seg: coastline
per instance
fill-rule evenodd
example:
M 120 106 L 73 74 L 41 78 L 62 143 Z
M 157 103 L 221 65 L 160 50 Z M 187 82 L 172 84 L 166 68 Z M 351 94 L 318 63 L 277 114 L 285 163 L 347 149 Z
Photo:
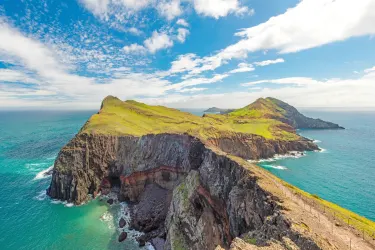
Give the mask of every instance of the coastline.
M 366 224 L 371 226 L 369 227 L 371 231 L 372 230 L 375 226 L 373 226 L 374 222 L 349 210 L 343 208 L 331 202 L 322 199 L 314 195 L 304 191 L 279 178 L 271 173 L 274 178 L 278 179 L 277 183 L 281 184 L 285 187 L 290 189 L 290 192 L 295 193 L 301 194 L 306 199 L 313 200 L 317 203 L 324 204 L 329 208 L 332 208 L 334 212 L 332 213 L 343 214 L 337 217 L 337 219 L 342 218 L 343 221 L 349 219 L 356 223 L 356 226 L 359 222 L 365 226 L 359 226 L 358 228 L 354 228 L 358 234 L 362 228 L 366 228 Z M 261 159 L 257 161 L 247 161 L 250 163 L 255 163 L 271 161 L 283 159 L 288 158 L 294 158 L 296 159 L 307 156 L 305 152 L 291 151 L 284 155 L 278 154 L 271 158 L 265 159 Z M 114 224 L 118 233 L 123 232 L 117 226 L 119 221 L 115 221 Z M 49 168 L 44 170 L 37 174 L 37 176 L 48 172 Z M 101 195 L 96 197 L 100 199 L 105 199 L 105 196 Z M 124 212 L 123 206 L 121 206 L 119 213 Z M 63 204 L 66 206 L 70 206 L 73 204 Z M 135 241 L 135 237 L 128 237 Z M 324 152 L 321 147 L 319 152 Z M 371 232 L 369 230 L 369 236 L 371 236 Z M 112 215 L 112 219 L 116 217 Z M 47 178 L 44 175 L 43 178 Z M 153 249 L 152 247 L 147 249 Z M 264 169 L 258 166 L 259 168 Z M 317 199 L 316 201 L 313 199 Z
M 352 232 L 357 236 L 362 236 L 363 240 L 368 242 L 373 247 L 375 247 L 375 221 L 367 218 L 355 212 L 345 208 L 333 202 L 323 199 L 317 195 L 308 192 L 297 187 L 277 176 L 268 169 L 267 165 L 261 165 L 258 163 L 267 162 L 274 162 L 281 159 L 292 158 L 297 159 L 303 157 L 308 157 L 307 152 L 290 152 L 283 155 L 277 155 L 271 158 L 255 160 L 248 160 L 247 162 L 256 166 L 259 170 L 264 171 L 274 179 L 274 184 L 281 189 L 283 195 L 292 199 L 298 203 L 298 200 L 304 207 L 309 205 L 310 213 L 314 208 L 316 214 L 322 214 L 326 216 L 328 221 L 332 222 L 332 227 L 343 227 Z M 286 170 L 289 168 L 282 166 L 276 166 L 270 168 L 281 170 Z M 323 153 L 327 151 L 321 147 L 319 151 L 314 151 L 314 153 Z M 319 140 L 313 140 L 319 142 Z

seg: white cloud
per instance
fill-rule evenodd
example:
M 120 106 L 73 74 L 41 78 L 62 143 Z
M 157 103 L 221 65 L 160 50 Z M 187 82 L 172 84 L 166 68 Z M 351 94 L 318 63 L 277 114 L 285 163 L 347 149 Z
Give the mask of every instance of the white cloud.
M 222 59 L 218 56 L 213 56 L 205 57 L 201 58 L 196 55 L 192 53 L 188 53 L 190 54 L 181 55 L 174 61 L 170 64 L 172 64 L 170 71 L 173 73 L 177 73 L 188 72 L 188 75 L 185 77 L 190 77 L 196 75 L 197 75 L 205 71 L 210 71 L 214 70 L 223 64 L 223 63 Z
M 213 17 L 217 19 L 221 17 L 227 16 L 230 13 L 234 13 L 243 14 L 243 13 L 248 11 L 248 8 L 245 8 L 241 6 L 238 0 L 191 0 L 193 3 L 194 8 L 197 13 L 202 15 L 207 16 Z
M 134 27 L 132 27 L 128 29 L 128 33 L 129 32 L 134 35 L 138 36 L 144 33 L 140 30 Z
M 238 64 L 238 68 L 235 69 L 230 71 L 229 73 L 235 73 L 250 72 L 255 70 L 255 69 L 252 64 L 243 63 L 239 63 L 241 64 Z
M 120 5 L 121 4 L 127 7 L 127 8 L 137 10 L 142 9 L 148 6 L 152 3 L 153 3 L 153 0 L 112 0 L 113 3 L 116 4 Z M 98 1 L 102 1 L 104 0 L 100 0 Z M 89 0 L 92 1 L 94 0 Z
M 210 78 L 203 78 L 205 77 L 198 78 L 194 78 L 188 79 L 178 83 L 170 85 L 168 88 L 170 90 L 176 90 L 178 91 L 182 89 L 187 87 L 199 85 L 204 84 L 209 84 L 218 82 L 229 76 L 228 74 L 217 74 Z
M 223 49 L 214 55 L 196 59 L 198 65 L 194 70 L 195 73 L 199 73 L 209 70 L 214 70 L 230 60 L 247 58 L 248 53 L 258 51 L 267 51 L 273 49 L 277 50 L 282 53 L 290 53 L 316 47 L 338 41 L 342 41 L 352 37 L 371 35 L 375 34 L 375 1 L 371 0 L 360 0 L 358 1 L 346 0 L 335 1 L 331 0 L 302 0 L 293 8 L 288 9 L 284 14 L 272 17 L 267 21 L 256 26 L 241 31 L 235 34 L 243 38 L 240 41 Z M 196 5 L 203 10 L 212 5 L 213 7 L 208 10 L 213 15 L 217 9 L 215 8 L 232 9 L 239 4 L 232 0 L 227 1 L 222 5 L 214 0 L 202 1 L 197 0 Z
M 162 1 L 158 4 L 157 8 L 160 15 L 164 17 L 168 20 L 171 20 L 178 16 L 179 16 L 183 13 L 182 12 L 179 0 L 172 0 L 170 1 Z
M 0 61 L 11 62 L 16 65 L 15 69 L 6 69 L 0 70 L 0 81 L 11 82 L 10 84 L 0 84 L 0 105 L 16 107 L 26 106 L 31 107 L 49 107 L 80 108 L 80 109 L 97 107 L 101 100 L 107 95 L 114 94 L 123 99 L 134 98 L 138 96 L 155 97 L 177 93 L 194 93 L 205 90 L 202 88 L 190 88 L 194 86 L 219 82 L 229 75 L 215 75 L 211 77 L 201 77 L 188 79 L 175 84 L 163 78 L 172 72 L 137 73 L 127 66 L 113 67 L 106 69 L 109 77 L 103 79 L 96 77 L 89 77 L 78 75 L 75 65 L 63 64 L 59 56 L 66 57 L 46 45 L 34 39 L 25 36 L 17 30 L 2 21 L 0 25 Z M 148 48 L 153 51 L 166 46 L 163 39 L 158 39 L 165 34 L 155 32 L 153 37 L 150 41 Z M 139 45 L 131 45 L 123 49 L 131 51 L 147 49 Z M 29 98 L 27 102 L 23 100 L 16 101 L 20 96 L 31 96 L 39 98 Z M 31 88 L 24 85 L 12 84 L 12 82 L 33 84 Z M 180 71 L 184 67 L 182 61 L 180 66 L 176 65 L 176 71 Z
M 150 37 L 144 41 L 144 46 L 137 44 L 133 43 L 135 44 L 128 45 L 123 47 L 124 52 L 128 54 L 143 54 L 147 52 L 147 51 L 153 54 L 157 51 L 159 50 L 168 48 L 173 46 L 173 42 L 171 38 L 166 34 L 167 33 L 154 31 L 151 37 Z M 181 34 L 181 38 L 180 36 L 180 32 L 178 38 L 178 39 L 186 38 L 183 36 L 188 34 Z
M 375 65 L 374 67 L 367 69 L 364 70 L 365 74 L 366 73 L 374 72 L 375 70 Z
M 171 67 L 170 72 L 173 73 L 179 73 L 187 71 L 190 71 L 196 68 L 199 64 L 198 58 L 195 54 L 189 53 L 191 54 L 186 54 L 178 56 L 177 60 L 176 60 L 171 63 Z
M 242 84 L 242 86 L 248 86 L 260 84 L 265 83 L 281 84 L 294 85 L 298 85 L 300 86 L 318 84 L 322 82 L 310 78 L 304 77 L 291 77 L 289 78 L 274 79 L 266 80 L 262 80 L 250 82 Z M 328 81 L 325 82 L 328 83 Z
M 277 58 L 279 59 L 271 60 L 267 60 L 259 62 L 254 62 L 255 65 L 260 66 L 267 66 L 272 64 L 283 63 L 285 62 L 285 60 L 281 58 Z
M 134 18 L 134 14 L 148 8 L 153 8 L 157 10 L 159 15 L 170 21 L 179 16 L 185 11 L 188 11 L 191 4 L 197 14 L 217 18 L 224 17 L 231 13 L 241 16 L 246 14 L 250 15 L 254 14 L 254 10 L 240 4 L 239 0 L 164 0 L 159 1 L 153 0 L 79 0 L 83 5 L 87 9 L 104 21 L 108 21 L 113 19 L 120 23 L 125 23 Z M 186 4 L 180 4 L 182 1 Z
M 164 49 L 168 48 L 173 46 L 173 42 L 170 38 L 166 33 L 160 33 L 156 31 L 154 31 L 151 37 L 144 41 L 144 44 L 147 49 L 152 53 L 155 53 L 157 50 Z
M 138 54 L 142 54 L 146 52 L 146 48 L 141 45 L 137 44 L 132 44 L 128 46 L 124 46 L 123 49 L 127 54 L 131 53 Z
M 111 0 L 80 0 L 85 7 L 96 15 L 101 16 L 106 15 L 107 11 L 108 13 L 108 8 L 110 1 Z
M 206 88 L 187 88 L 185 89 L 177 90 L 178 92 L 183 93 L 191 93 L 200 92 L 208 89 Z
M 4 69 L 0 69 L 0 82 L 10 82 L 19 83 L 34 84 L 38 84 L 41 83 L 37 80 L 21 71 L 16 70 Z
M 184 19 L 178 19 L 176 23 L 179 25 L 187 27 L 189 27 L 189 26 L 188 22 Z
M 177 35 L 177 39 L 180 43 L 184 43 L 186 39 L 186 38 L 189 34 L 190 33 L 189 30 L 188 30 L 184 28 L 178 28 L 177 30 L 178 34 Z
M 277 82 L 281 84 L 281 88 L 273 89 L 255 86 L 244 91 L 232 92 L 213 94 L 196 94 L 188 96 L 178 95 L 173 95 L 165 97 L 143 99 L 142 101 L 178 108 L 188 107 L 191 108 L 202 108 L 216 106 L 228 108 L 238 108 L 243 107 L 254 101 L 260 97 L 274 97 L 283 100 L 296 107 L 316 107 L 320 108 L 329 107 L 334 108 L 341 107 L 361 109 L 368 108 L 375 108 L 375 102 L 373 96 L 375 92 L 375 73 L 373 72 L 358 79 L 338 79 L 318 80 L 311 78 L 300 78 L 292 77 L 284 79 L 265 80 L 264 82 Z M 298 85 L 290 85 L 286 83 L 298 83 L 304 82 Z
M 251 16 L 255 14 L 255 10 L 254 9 L 250 9 L 246 6 L 245 6 L 238 8 L 235 12 L 235 14 L 238 16 L 242 16 L 249 15 Z
M 373 24 L 375 21 L 375 2 L 372 0 L 361 0 L 357 1 L 347 0 L 336 1 L 328 0 L 302 0 L 296 7 L 289 9 L 283 14 L 271 18 L 266 22 L 256 26 L 249 28 L 237 33 L 238 36 L 244 37 L 241 41 L 227 48 L 223 51 L 228 57 L 243 56 L 250 52 L 261 50 L 275 49 L 283 53 L 295 52 L 319 46 L 337 41 L 341 41 L 353 37 L 375 34 L 375 27 Z

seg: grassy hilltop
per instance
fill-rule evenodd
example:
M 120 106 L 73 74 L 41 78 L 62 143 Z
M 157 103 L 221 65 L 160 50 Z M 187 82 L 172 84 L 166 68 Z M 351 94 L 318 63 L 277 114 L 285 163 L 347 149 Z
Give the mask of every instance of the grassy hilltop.
M 143 136 L 147 134 L 170 133 L 187 133 L 202 139 L 217 138 L 237 133 L 253 134 L 261 136 L 267 139 L 284 140 L 296 140 L 300 138 L 295 132 L 293 127 L 275 118 L 282 117 L 284 111 L 269 99 L 259 99 L 254 103 L 225 115 L 219 115 L 207 114 L 202 117 L 196 116 L 189 113 L 162 106 L 152 106 L 130 100 L 124 102 L 113 96 L 108 96 L 103 100 L 101 108 L 99 112 L 91 117 L 79 133 L 98 134 L 125 135 Z

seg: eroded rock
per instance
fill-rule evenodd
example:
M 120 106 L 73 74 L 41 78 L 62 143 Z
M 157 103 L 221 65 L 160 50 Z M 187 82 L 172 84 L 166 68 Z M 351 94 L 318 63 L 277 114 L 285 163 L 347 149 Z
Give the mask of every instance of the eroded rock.
M 126 224 L 126 222 L 124 218 L 121 218 L 119 221 L 119 226 L 120 228 L 124 228 Z
M 120 242 L 124 242 L 122 241 L 126 240 L 127 236 L 127 233 L 125 232 L 121 232 L 121 233 L 118 238 L 119 243 Z

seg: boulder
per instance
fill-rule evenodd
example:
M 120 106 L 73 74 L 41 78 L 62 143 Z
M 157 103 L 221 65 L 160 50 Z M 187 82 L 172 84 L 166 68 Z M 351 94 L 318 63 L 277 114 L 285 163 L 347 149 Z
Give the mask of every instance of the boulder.
M 125 227 L 126 223 L 125 219 L 123 218 L 122 217 L 119 221 L 119 227 L 121 228 Z
M 114 200 L 112 199 L 108 199 L 107 202 L 108 204 L 112 205 L 114 202 Z
M 141 239 L 138 239 L 139 246 L 141 247 L 145 246 L 145 242 L 146 243 L 144 239 L 140 238 Z
M 119 235 L 118 240 L 119 242 L 123 242 L 122 241 L 126 240 L 127 236 L 127 233 L 125 232 L 123 232 Z

